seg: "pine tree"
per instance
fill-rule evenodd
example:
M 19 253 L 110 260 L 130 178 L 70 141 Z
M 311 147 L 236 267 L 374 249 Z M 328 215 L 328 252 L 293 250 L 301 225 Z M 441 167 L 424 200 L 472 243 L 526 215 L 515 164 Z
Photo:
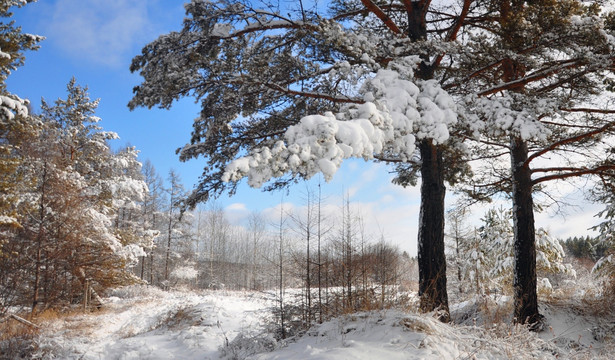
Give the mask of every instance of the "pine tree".
M 182 31 L 164 35 L 145 47 L 133 61 L 131 71 L 140 73 L 145 81 L 134 89 L 135 96 L 128 105 L 169 108 L 176 99 L 192 95 L 201 102 L 202 112 L 195 122 L 192 140 L 179 152 L 182 160 L 204 156 L 208 163 L 199 186 L 189 199 L 191 206 L 226 191 L 234 194 L 238 180 L 247 175 L 250 186 L 258 186 L 275 177 L 265 189 L 275 189 L 288 185 L 299 177 L 309 178 L 319 171 L 329 180 L 343 160 L 350 157 L 384 161 L 399 165 L 397 182 L 405 185 L 413 183 L 420 172 L 422 197 L 419 237 L 420 290 L 422 311 L 442 310 L 443 320 L 448 320 L 444 250 L 444 181 L 454 182 L 469 170 L 463 161 L 464 147 L 448 138 L 457 121 L 455 103 L 438 84 L 447 76 L 446 67 L 442 67 L 447 51 L 455 49 L 455 42 L 473 3 L 468 0 L 441 10 L 430 1 L 381 3 L 370 1 L 333 1 L 330 6 L 330 15 L 325 15 L 315 2 L 312 7 L 286 8 L 267 3 L 193 0 L 186 5 L 187 17 Z
M 48 307 L 71 299 L 85 288 L 84 298 L 110 286 L 129 283 L 135 280 L 128 270 L 141 252 L 141 231 L 122 218 L 128 209 L 136 207 L 136 202 L 143 197 L 146 187 L 141 179 L 135 149 L 129 148 L 114 154 L 106 142 L 117 137 L 114 133 L 105 132 L 96 124 L 100 119 L 95 116 L 97 101 L 90 100 L 86 89 L 76 85 L 73 78 L 67 86 L 68 95 L 66 99 L 58 99 L 52 106 L 43 100 L 41 116 L 33 117 L 41 128 L 19 143 L 10 138 L 8 144 L 15 145 L 26 161 L 21 161 L 11 174 L 28 180 L 20 183 L 17 203 L 29 204 L 30 209 L 18 208 L 19 227 L 8 240 L 8 247 L 17 254 L 7 268 L 15 270 L 14 264 L 20 264 L 21 281 L 16 284 L 14 275 L 7 273 L 7 279 L 22 297 L 31 299 L 32 314 L 43 304 Z
M 593 229 L 599 230 L 599 236 L 595 239 L 593 244 L 589 238 L 585 239 L 568 239 L 565 245 L 576 245 L 577 254 L 584 254 L 594 249 L 587 249 L 587 246 L 582 246 L 585 244 L 593 245 L 602 249 L 602 253 L 592 269 L 592 272 L 610 280 L 610 291 L 615 291 L 615 200 L 615 182 L 612 177 L 602 182 L 602 186 L 596 189 L 592 196 L 598 202 L 606 204 L 604 209 L 597 214 L 604 220 Z
M 23 203 L 19 199 L 20 185 L 29 182 L 24 174 L 16 170 L 27 160 L 21 146 L 37 135 L 41 128 L 41 124 L 31 117 L 28 110 L 29 102 L 7 91 L 6 81 L 9 75 L 25 62 L 25 51 L 38 49 L 43 37 L 22 32 L 21 27 L 15 26 L 15 21 L 8 21 L 12 16 L 11 8 L 23 6 L 32 1 L 5 0 L 0 3 L 0 17 L 2 21 L 0 25 L 0 231 L 13 227 L 19 227 L 18 213 L 26 210 L 17 208 L 18 204 Z M 0 240 L 0 256 L 2 256 L 2 240 Z
M 587 175 L 606 175 L 613 165 L 608 151 L 614 123 L 608 117 L 613 111 L 604 106 L 613 67 L 613 27 L 600 14 L 600 7 L 596 4 L 586 5 L 577 1 L 540 0 L 536 1 L 493 1 L 484 4 L 492 15 L 479 26 L 480 30 L 469 36 L 466 46 L 474 51 L 463 54 L 457 63 L 464 76 L 446 87 L 449 92 L 471 94 L 466 97 L 466 115 L 475 118 L 476 128 L 482 130 L 483 141 L 475 152 L 488 148 L 492 151 L 480 155 L 490 161 L 475 173 L 485 177 L 484 181 L 476 180 L 473 195 L 484 198 L 500 191 L 509 193 L 513 201 L 515 268 L 514 284 L 515 296 L 515 322 L 537 324 L 542 318 L 538 311 L 536 288 L 536 233 L 534 221 L 535 192 L 548 190 L 545 185 L 550 181 L 561 181 Z

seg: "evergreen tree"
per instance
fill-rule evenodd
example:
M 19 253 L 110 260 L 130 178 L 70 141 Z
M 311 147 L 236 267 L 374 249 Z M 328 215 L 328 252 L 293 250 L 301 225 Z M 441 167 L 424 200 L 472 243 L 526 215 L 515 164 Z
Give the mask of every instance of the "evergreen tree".
M 479 198 L 487 198 L 500 190 L 509 193 L 513 202 L 515 269 L 514 283 L 515 299 L 515 322 L 535 324 L 541 319 L 538 309 L 536 289 L 536 233 L 534 221 L 535 200 L 534 192 L 547 191 L 547 181 L 560 181 L 593 174 L 606 175 L 613 165 L 608 151 L 614 125 L 609 116 L 613 111 L 605 107 L 613 65 L 613 21 L 600 15 L 600 6 L 595 3 L 588 5 L 575 0 L 497 1 L 481 3 L 491 15 L 480 24 L 479 30 L 468 36 L 466 47 L 475 51 L 462 54 L 457 63 L 465 75 L 446 88 L 452 93 L 469 94 L 466 99 L 466 115 L 475 118 L 476 128 L 482 128 L 483 141 L 474 152 L 489 160 L 482 169 L 474 171 L 484 179 L 476 179 L 472 193 Z
M 23 214 L 36 212 L 35 205 L 23 196 L 27 188 L 33 186 L 33 182 L 28 171 L 24 171 L 30 162 L 27 151 L 29 141 L 39 135 L 42 130 L 42 124 L 29 114 L 29 102 L 12 93 L 7 89 L 6 80 L 13 71 L 24 64 L 26 50 L 38 50 L 38 43 L 44 39 L 39 36 L 25 33 L 10 19 L 12 15 L 11 8 L 23 6 L 32 1 L 0 0 L 0 314 L 2 314 L 23 295 L 20 291 L 26 279 L 23 269 L 27 269 L 31 261 L 21 255 L 28 245 L 19 240 L 19 233 L 23 228 Z
M 597 215 L 605 219 L 593 229 L 599 230 L 599 235 L 595 241 L 595 244 L 590 251 L 599 246 L 602 253 L 593 268 L 592 272 L 611 280 L 611 291 L 615 291 L 615 204 L 615 182 L 611 177 L 603 181 L 600 188 L 596 189 L 593 195 L 595 200 L 606 204 L 605 208 Z M 584 242 L 579 239 L 571 244 L 587 244 L 588 241 Z M 580 253 L 585 253 L 586 245 L 582 248 L 584 251 Z M 569 241 L 565 242 L 568 246 Z
M 500 289 L 509 294 L 513 285 L 515 260 L 514 243 L 514 230 L 512 222 L 512 210 L 498 209 L 489 209 L 482 219 L 482 225 L 477 229 L 475 238 L 462 246 L 463 256 L 472 260 L 463 268 L 469 282 L 474 283 L 479 294 L 491 289 Z M 562 246 L 542 228 L 538 228 L 536 232 L 536 246 L 537 268 L 538 273 L 544 276 L 551 274 L 566 274 L 574 277 L 575 273 L 570 265 L 563 262 L 565 256 Z
M 90 100 L 86 89 L 76 85 L 73 78 L 67 86 L 68 95 L 66 99 L 58 99 L 52 106 L 43 100 L 41 115 L 35 118 L 41 129 L 28 134 L 28 138 L 16 140 L 12 137 L 7 138 L 7 144 L 16 148 L 26 161 L 21 161 L 7 176 L 19 176 L 27 180 L 20 183 L 15 205 L 19 227 L 11 233 L 7 246 L 15 254 L 4 266 L 7 286 L 12 286 L 21 297 L 30 299 L 33 314 L 42 303 L 46 307 L 72 300 L 77 293 L 86 297 L 108 287 L 135 281 L 128 269 L 142 252 L 141 248 L 145 234 L 123 217 L 144 195 L 146 188 L 140 176 L 135 150 L 131 148 L 115 153 L 110 150 L 107 140 L 118 138 L 116 134 L 103 131 L 97 124 L 100 119 L 94 115 L 98 102 Z
M 27 161 L 22 146 L 29 139 L 36 136 L 42 125 L 28 114 L 29 102 L 7 91 L 6 81 L 9 75 L 16 69 L 24 64 L 25 58 L 24 52 L 28 50 L 35 50 L 39 48 L 38 43 L 44 39 L 40 36 L 23 33 L 21 27 L 15 26 L 15 21 L 8 21 L 12 16 L 11 8 L 23 6 L 32 1 L 5 0 L 0 2 L 0 75 L 0 231 L 13 227 L 19 227 L 17 214 L 26 210 L 17 208 L 24 203 L 19 201 L 20 185 L 29 182 L 25 175 L 17 171 L 20 165 Z M 4 240 L 0 240 L 0 257 L 2 254 L 2 244 Z
M 329 180 L 343 160 L 350 157 L 379 160 L 399 165 L 397 182 L 405 185 L 413 183 L 420 172 L 422 196 L 419 239 L 421 309 L 425 312 L 441 308 L 444 320 L 448 319 L 444 249 L 444 180 L 457 181 L 460 173 L 468 171 L 461 159 L 465 148 L 449 139 L 452 127 L 457 123 L 456 105 L 438 83 L 447 76 L 441 65 L 448 50 L 455 49 L 455 41 L 471 7 L 470 0 L 441 9 L 430 1 L 382 3 L 370 1 L 333 1 L 328 15 L 322 12 L 315 1 L 310 9 L 301 2 L 299 8 L 285 8 L 263 2 L 193 0 L 186 5 L 187 17 L 182 31 L 161 36 L 142 50 L 142 54 L 134 58 L 131 69 L 144 77 L 143 83 L 135 88 L 129 107 L 170 107 L 175 100 L 185 96 L 194 96 L 201 102 L 202 112 L 195 122 L 191 141 L 179 152 L 182 160 L 204 156 L 209 163 L 198 186 L 188 201 L 192 205 L 226 191 L 234 193 L 238 181 L 246 175 L 251 186 L 259 186 L 273 178 L 267 189 L 275 189 L 288 185 L 300 177 L 309 178 L 319 171 Z M 444 166 L 445 153 L 451 160 Z

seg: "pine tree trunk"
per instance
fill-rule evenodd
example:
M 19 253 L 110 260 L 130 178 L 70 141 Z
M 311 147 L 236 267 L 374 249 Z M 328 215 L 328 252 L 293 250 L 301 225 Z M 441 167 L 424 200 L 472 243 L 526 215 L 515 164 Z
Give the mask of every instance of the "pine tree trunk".
M 39 238 L 36 258 L 35 271 L 35 277 L 33 285 L 33 296 L 31 312 L 31 316 L 34 316 L 39 299 L 40 284 L 41 270 L 41 252 L 42 254 L 41 244 L 42 240 Z
M 541 317 L 538 311 L 537 294 L 535 236 L 532 191 L 531 172 L 526 163 L 528 156 L 528 149 L 525 141 L 514 136 L 511 140 L 511 165 L 513 189 L 514 252 L 515 261 L 514 290 L 514 322 L 524 324 L 536 324 Z
M 447 322 L 449 318 L 449 313 L 446 280 L 446 263 L 444 249 L 444 201 L 446 189 L 444 185 L 442 153 L 440 149 L 429 140 L 424 140 L 419 143 L 422 162 L 421 169 L 421 201 L 418 236 L 419 293 L 420 301 L 420 311 L 427 312 L 435 310 L 443 311 L 440 320 Z
M 420 300 L 420 310 L 426 312 L 437 310 L 442 312 L 440 320 L 446 322 L 450 320 L 446 282 L 446 265 L 444 251 L 444 201 L 446 189 L 444 185 L 442 151 L 428 139 L 423 139 L 419 144 L 422 164 L 421 169 L 421 202 L 418 237 L 419 294 Z M 430 2 L 417 2 L 413 1 L 409 4 L 407 34 L 414 41 L 424 41 L 427 37 L 426 15 Z M 434 69 L 429 58 L 429 54 L 421 54 L 422 60 L 416 72 L 418 78 L 426 80 L 433 78 Z

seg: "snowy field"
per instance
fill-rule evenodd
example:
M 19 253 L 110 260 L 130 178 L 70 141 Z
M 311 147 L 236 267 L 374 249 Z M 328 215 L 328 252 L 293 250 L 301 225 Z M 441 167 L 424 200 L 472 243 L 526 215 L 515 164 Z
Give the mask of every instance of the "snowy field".
M 206 292 L 172 291 L 167 292 L 149 287 L 128 287 L 117 290 L 109 297 L 103 310 L 51 320 L 41 324 L 44 329 L 37 341 L 39 348 L 36 358 L 83 359 L 311 359 L 525 359 L 610 359 L 615 351 L 613 343 L 615 324 L 612 319 L 596 316 L 572 306 L 554 302 L 543 303 L 541 311 L 548 319 L 544 331 L 537 334 L 520 327 L 511 326 L 507 317 L 511 308 L 506 297 L 482 299 L 454 304 L 451 308 L 455 324 L 443 324 L 431 316 L 397 310 L 375 311 L 346 315 L 313 327 L 301 337 L 278 343 L 267 331 L 272 320 L 270 307 L 276 305 L 273 296 L 265 293 L 217 291 Z
M 247 336 L 262 332 L 261 325 L 267 322 L 270 303 L 262 293 L 242 293 L 220 292 L 195 293 L 178 291 L 166 292 L 153 288 L 127 287 L 116 291 L 107 301 L 104 310 L 84 315 L 79 315 L 45 324 L 45 330 L 41 337 L 40 350 L 41 356 L 49 358 L 82 359 L 215 359 L 220 357 L 219 348 L 242 332 Z

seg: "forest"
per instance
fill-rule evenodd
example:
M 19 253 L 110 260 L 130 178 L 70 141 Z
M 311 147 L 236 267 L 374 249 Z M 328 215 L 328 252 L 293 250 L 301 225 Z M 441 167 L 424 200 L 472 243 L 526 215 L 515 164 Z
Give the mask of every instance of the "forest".
M 140 77 L 127 107 L 171 109 L 182 98 L 194 99 L 201 107 L 185 146 L 178 150 L 180 160 L 203 159 L 206 165 L 194 190 L 188 191 L 174 169 L 164 176 L 132 146 L 115 149 L 109 143 L 119 135 L 101 128 L 97 110 L 99 103 L 74 77 L 66 86 L 66 97 L 51 101 L 43 99 L 39 110 L 10 90 L 5 81 L 26 62 L 26 53 L 44 46 L 44 37 L 25 33 L 11 18 L 13 9 L 28 6 L 31 0 L 1 0 L 0 13 L 0 358 L 54 358 L 62 345 L 45 344 L 45 316 L 61 318 L 77 311 L 95 316 L 114 309 L 114 301 L 152 297 L 170 299 L 180 293 L 241 298 L 246 293 L 267 295 L 266 337 L 238 332 L 236 342 L 223 331 L 218 355 L 236 359 L 283 348 L 342 316 L 386 309 L 426 317 L 397 319 L 409 329 L 445 336 L 438 326 L 465 326 L 479 318 L 534 333 L 553 331 L 554 309 L 564 303 L 598 322 L 595 328 L 610 332 L 598 319 L 612 312 L 615 296 L 615 118 L 615 7 L 609 3 L 560 0 L 515 1 L 505 0 L 410 1 L 341 0 L 287 3 L 234 0 L 187 1 L 180 30 L 161 35 L 134 56 L 129 70 Z M 274 213 L 253 212 L 245 225 L 235 225 L 215 199 L 223 194 L 235 195 L 241 181 L 266 191 L 281 191 L 319 174 L 329 182 L 345 160 L 354 158 L 386 164 L 396 186 L 420 188 L 420 215 L 407 219 L 418 227 L 417 257 L 412 257 L 380 233 L 367 232 L 363 213 L 344 193 L 332 200 L 322 195 L 320 186 L 304 186 L 301 206 L 287 206 L 282 200 Z M 534 217 L 546 208 L 563 206 L 558 190 L 566 186 L 582 190 L 587 200 L 602 205 L 595 236 L 557 239 Z M 564 351 L 590 351 L 589 356 L 602 356 L 613 348 L 612 336 L 594 336 L 602 347 L 594 351 L 568 342 Z M 573 356 L 527 339 L 529 351 Z M 491 206 L 483 215 L 472 210 L 503 198 L 507 206 Z M 474 347 L 460 342 L 455 357 L 472 355 Z M 162 322 L 172 331 L 175 317 L 191 318 L 180 310 Z M 447 209 L 444 199 L 453 193 L 457 200 Z M 473 313 L 463 311 L 470 301 Z

